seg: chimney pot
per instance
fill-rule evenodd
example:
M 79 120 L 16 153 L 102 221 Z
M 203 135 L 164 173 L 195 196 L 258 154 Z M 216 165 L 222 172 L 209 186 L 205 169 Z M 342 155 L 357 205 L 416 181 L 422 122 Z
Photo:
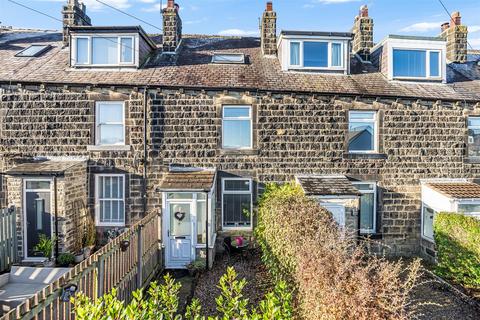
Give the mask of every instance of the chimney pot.
M 273 11 L 273 5 L 272 1 L 268 1 L 266 4 L 266 11 L 270 12 Z
M 452 13 L 451 21 L 451 25 L 453 26 L 457 26 L 461 25 L 461 17 L 460 12 L 456 11 Z
M 450 23 L 448 22 L 446 22 L 441 25 L 441 30 L 442 32 L 450 28 Z
M 360 17 L 367 17 L 369 16 L 369 12 L 368 7 L 367 5 L 362 5 L 360 8 L 360 14 L 359 12 Z

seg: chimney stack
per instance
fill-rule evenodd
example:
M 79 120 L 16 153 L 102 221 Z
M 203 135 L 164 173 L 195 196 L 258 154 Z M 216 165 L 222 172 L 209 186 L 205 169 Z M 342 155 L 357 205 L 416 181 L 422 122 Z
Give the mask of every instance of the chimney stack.
M 352 31 L 354 35 L 352 46 L 352 50 L 354 54 L 358 54 L 362 59 L 366 61 L 370 60 L 370 52 L 373 47 L 373 28 L 374 26 L 373 19 L 369 17 L 369 11 L 367 5 L 364 5 L 360 7 L 359 15 L 355 17 L 354 25 Z
M 450 24 L 447 22 L 441 25 L 441 37 L 447 41 L 447 60 L 450 62 L 461 63 L 465 63 L 467 60 L 467 54 L 468 44 L 467 40 L 468 30 L 467 26 L 462 25 L 461 20 L 461 16 L 459 12 L 452 13 Z
M 266 8 L 262 16 L 260 29 L 261 33 L 261 46 L 263 55 L 268 56 L 277 56 L 277 41 L 276 28 L 277 16 L 275 11 L 273 11 L 273 5 L 272 1 L 267 1 Z
M 163 53 L 175 53 L 180 42 L 182 37 L 182 22 L 179 13 L 180 8 L 178 4 L 175 3 L 175 0 L 168 0 L 167 6 L 163 11 Z
M 68 0 L 68 3 L 64 6 L 62 11 L 63 21 L 63 40 L 64 46 L 69 46 L 69 33 L 68 29 L 72 26 L 91 26 L 91 20 L 86 13 L 86 7 L 83 3 L 79 3 L 78 0 Z

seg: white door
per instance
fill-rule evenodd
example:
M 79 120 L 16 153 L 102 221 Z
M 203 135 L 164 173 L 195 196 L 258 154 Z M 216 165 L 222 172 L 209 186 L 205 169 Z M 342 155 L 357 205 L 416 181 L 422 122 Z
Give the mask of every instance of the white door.
M 342 229 L 345 227 L 345 206 L 341 204 L 331 203 L 321 203 L 322 208 L 323 207 L 331 213 L 334 219 Z
M 166 267 L 172 269 L 177 269 L 186 268 L 186 265 L 190 263 L 193 259 L 194 255 L 192 244 L 192 233 L 193 229 L 192 206 L 192 202 L 184 202 L 180 203 L 168 203 L 168 214 L 166 223 L 167 231 Z

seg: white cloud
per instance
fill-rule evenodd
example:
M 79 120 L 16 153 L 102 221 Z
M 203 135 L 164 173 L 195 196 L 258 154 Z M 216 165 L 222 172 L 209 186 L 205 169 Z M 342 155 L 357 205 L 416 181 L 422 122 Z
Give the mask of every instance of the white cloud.
M 142 8 L 141 11 L 146 12 L 160 12 L 160 3 L 157 3 L 153 5 L 148 7 Z M 162 9 L 166 8 L 166 4 L 164 2 L 162 5 Z M 141 0 L 144 1 L 150 1 L 148 0 Z
M 468 26 L 468 30 L 470 33 L 479 32 L 480 30 L 480 25 L 474 25 L 472 26 Z
M 238 29 L 232 28 L 234 29 L 228 29 L 218 32 L 219 35 L 226 36 L 255 36 L 259 34 L 259 32 L 258 31 L 250 30 L 246 30 Z
M 419 22 L 421 23 L 416 23 L 406 27 L 400 30 L 400 31 L 405 32 L 425 32 L 434 30 L 438 29 L 440 32 L 440 27 L 442 23 L 443 22 Z

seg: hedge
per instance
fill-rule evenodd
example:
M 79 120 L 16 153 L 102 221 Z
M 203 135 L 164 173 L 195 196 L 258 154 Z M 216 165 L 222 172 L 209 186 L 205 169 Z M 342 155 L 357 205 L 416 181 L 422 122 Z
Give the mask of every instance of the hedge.
M 434 220 L 434 236 L 437 252 L 437 260 L 436 273 L 441 276 L 470 288 L 480 289 L 480 220 L 473 217 L 463 215 L 455 213 L 438 213 Z
M 420 264 L 417 260 L 406 268 L 401 261 L 393 263 L 379 257 L 368 256 L 365 249 L 358 245 L 354 236 L 342 235 L 329 213 L 312 200 L 304 195 L 300 187 L 293 182 L 281 186 L 272 184 L 267 186 L 264 194 L 260 200 L 256 236 L 263 253 L 263 260 L 275 278 L 286 280 L 294 292 L 294 314 L 296 319 L 407 319 L 409 315 L 406 309 L 409 299 L 409 294 L 417 280 Z M 403 277 L 402 270 L 407 270 Z

